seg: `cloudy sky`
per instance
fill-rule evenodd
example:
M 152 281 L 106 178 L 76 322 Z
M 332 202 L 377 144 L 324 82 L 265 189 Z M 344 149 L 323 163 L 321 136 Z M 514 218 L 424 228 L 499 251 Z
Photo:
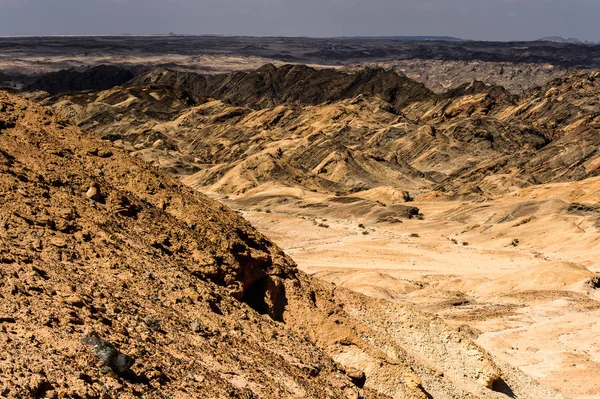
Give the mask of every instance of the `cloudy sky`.
M 525 40 L 554 35 L 600 41 L 600 0 L 352 0 L 0 0 L 0 35 L 81 34 L 142 34 L 175 32 L 189 34 L 270 35 L 301 36 L 422 35 L 447 35 L 471 39 L 494 40 Z

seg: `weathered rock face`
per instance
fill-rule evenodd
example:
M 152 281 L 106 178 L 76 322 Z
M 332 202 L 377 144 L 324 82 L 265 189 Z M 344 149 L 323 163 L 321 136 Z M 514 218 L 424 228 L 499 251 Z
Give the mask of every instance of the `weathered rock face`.
M 432 93 L 422 85 L 394 72 L 381 69 L 364 69 L 356 73 L 347 73 L 329 69 L 318 70 L 302 65 L 288 65 L 278 68 L 268 64 L 255 71 L 247 73 L 243 72 L 219 75 L 201 75 L 194 73 L 164 70 L 153 71 L 138 77 L 131 83 L 135 85 L 158 84 L 185 91 L 197 98 L 215 98 L 234 105 L 261 108 L 272 107 L 283 104 L 292 105 L 314 105 L 329 101 L 337 101 L 351 98 L 359 95 L 376 96 L 396 106 L 400 107 L 411 102 L 431 97 Z
M 463 332 L 456 331 L 438 319 L 406 306 L 370 299 L 315 280 L 298 271 L 292 261 L 237 214 L 106 143 L 88 136 L 29 101 L 0 92 L 0 347 L 0 394 L 6 398 L 41 397 L 111 398 L 116 397 L 292 397 L 499 398 L 496 381 L 503 381 L 521 398 L 561 398 L 512 368 L 499 366 Z

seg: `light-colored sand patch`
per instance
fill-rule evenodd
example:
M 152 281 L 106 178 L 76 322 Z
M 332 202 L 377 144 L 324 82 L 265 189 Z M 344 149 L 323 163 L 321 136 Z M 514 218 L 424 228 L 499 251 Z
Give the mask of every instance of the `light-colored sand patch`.
M 600 254 L 599 235 L 594 215 L 570 209 L 572 203 L 593 203 L 599 199 L 600 178 L 583 182 L 542 186 L 518 191 L 484 203 L 450 202 L 433 198 L 421 199 L 409 204 L 420 208 L 425 220 L 404 219 L 399 223 L 374 223 L 366 213 L 364 217 L 339 217 L 326 196 L 302 190 L 271 187 L 243 198 L 234 198 L 229 205 L 239 209 L 239 203 L 254 205 L 241 208 L 244 216 L 291 255 L 301 269 L 316 276 L 370 296 L 400 302 L 410 302 L 419 308 L 437 313 L 450 323 L 472 331 L 478 343 L 500 359 L 518 367 L 536 379 L 570 397 L 581 399 L 600 397 L 600 347 L 597 338 L 600 333 L 600 295 L 592 285 L 600 266 L 594 262 Z M 364 197 L 374 201 L 380 193 L 386 202 L 397 201 L 399 194 L 384 189 L 364 193 Z M 279 190 L 294 201 L 276 201 Z M 328 203 L 328 208 L 320 208 L 318 203 Z M 314 205 L 302 208 L 307 202 Z

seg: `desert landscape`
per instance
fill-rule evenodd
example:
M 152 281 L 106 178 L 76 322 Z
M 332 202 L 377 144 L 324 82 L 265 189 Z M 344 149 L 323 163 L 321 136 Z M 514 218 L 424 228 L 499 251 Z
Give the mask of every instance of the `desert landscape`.
M 484 42 L 437 38 L 276 38 L 165 35 L 151 36 L 0 38 L 0 309 L 0 397 L 71 398 L 153 397 L 259 398 L 600 398 L 600 265 L 596 263 L 600 250 L 600 45 L 555 42 Z

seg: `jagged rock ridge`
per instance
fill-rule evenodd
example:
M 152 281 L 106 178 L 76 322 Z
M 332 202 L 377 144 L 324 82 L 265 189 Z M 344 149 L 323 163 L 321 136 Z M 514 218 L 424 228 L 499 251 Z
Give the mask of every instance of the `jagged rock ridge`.
M 302 65 L 288 65 L 278 68 L 268 64 L 253 72 L 215 75 L 203 75 L 187 72 L 163 70 L 153 71 L 136 78 L 131 84 L 135 85 L 154 84 L 163 85 L 185 91 L 197 98 L 215 98 L 234 105 L 256 108 L 271 107 L 284 104 L 315 105 L 330 101 L 338 101 L 360 95 L 376 96 L 396 106 L 400 107 L 414 101 L 428 98 L 433 94 L 422 85 L 394 72 L 381 69 L 364 69 L 356 73 L 347 73 L 329 69 L 315 69 Z

